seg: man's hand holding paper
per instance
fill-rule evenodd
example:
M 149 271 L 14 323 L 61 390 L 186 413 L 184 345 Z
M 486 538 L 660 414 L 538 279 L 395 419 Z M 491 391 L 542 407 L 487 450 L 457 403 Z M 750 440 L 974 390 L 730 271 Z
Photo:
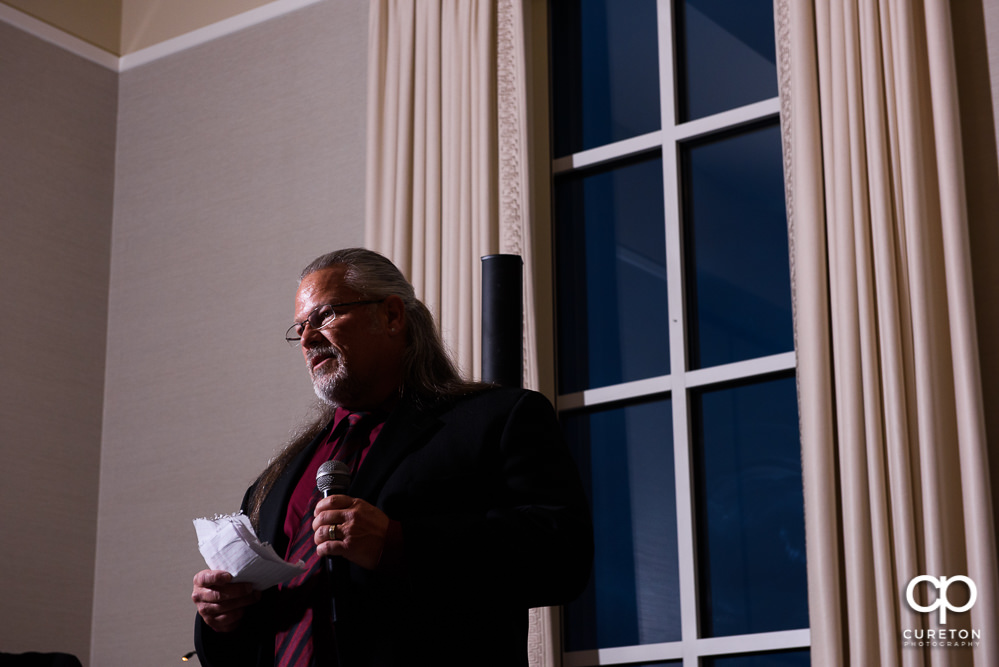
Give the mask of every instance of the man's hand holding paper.
M 232 574 L 222 570 L 204 570 L 197 573 L 194 578 L 194 587 L 192 598 L 206 624 L 217 632 L 228 632 L 236 629 L 244 614 L 245 608 L 259 600 L 260 592 L 254 590 L 251 583 L 232 583 Z
M 194 519 L 194 525 L 197 533 L 199 549 L 211 570 L 220 570 L 230 574 L 232 583 L 251 583 L 253 590 L 260 591 L 290 580 L 302 572 L 303 563 L 291 564 L 283 560 L 270 545 L 259 541 L 246 515 L 240 514 L 220 516 L 213 519 Z

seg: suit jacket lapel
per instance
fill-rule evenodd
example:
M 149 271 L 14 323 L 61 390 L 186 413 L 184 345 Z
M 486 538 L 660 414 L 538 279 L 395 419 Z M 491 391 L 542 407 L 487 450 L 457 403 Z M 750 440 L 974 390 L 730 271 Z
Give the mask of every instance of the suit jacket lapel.
M 274 484 L 261 509 L 259 539 L 270 542 L 278 554 L 283 557 L 287 548 L 288 539 L 284 532 L 284 525 L 290 498 L 307 465 L 311 460 L 319 443 L 329 434 L 329 424 L 300 452 Z
M 411 400 L 404 397 L 387 421 L 356 474 L 349 491 L 350 495 L 375 503 L 379 493 L 386 479 L 407 454 L 425 444 L 442 423 L 437 417 L 439 406 L 421 409 Z

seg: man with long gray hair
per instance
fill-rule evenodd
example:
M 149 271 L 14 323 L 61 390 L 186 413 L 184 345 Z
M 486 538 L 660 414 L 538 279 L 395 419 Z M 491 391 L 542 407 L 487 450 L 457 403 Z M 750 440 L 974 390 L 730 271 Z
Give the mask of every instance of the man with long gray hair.
M 301 349 L 321 407 L 319 416 L 268 465 L 245 495 L 243 505 L 260 539 L 269 542 L 290 562 L 304 561 L 308 568 L 296 579 L 258 594 L 223 571 L 203 570 L 195 576 L 192 597 L 197 607 L 196 646 L 203 666 L 526 665 L 528 613 L 530 607 L 564 604 L 583 591 L 592 564 L 592 530 L 585 496 L 550 403 L 538 393 L 464 381 L 446 352 L 428 309 L 416 297 L 411 285 L 391 262 L 375 252 L 354 248 L 322 255 L 303 270 L 296 297 L 295 321 L 285 337 Z M 324 498 L 316 493 L 316 473 L 334 464 L 347 473 L 349 486 Z

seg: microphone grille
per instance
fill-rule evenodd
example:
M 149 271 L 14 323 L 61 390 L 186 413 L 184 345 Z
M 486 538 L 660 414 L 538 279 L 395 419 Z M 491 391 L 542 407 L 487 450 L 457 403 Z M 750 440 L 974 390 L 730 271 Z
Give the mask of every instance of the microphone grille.
M 318 490 L 324 495 L 345 493 L 349 487 L 351 480 L 351 474 L 350 467 L 342 461 L 334 460 L 328 460 L 321 465 L 317 471 L 316 482 Z

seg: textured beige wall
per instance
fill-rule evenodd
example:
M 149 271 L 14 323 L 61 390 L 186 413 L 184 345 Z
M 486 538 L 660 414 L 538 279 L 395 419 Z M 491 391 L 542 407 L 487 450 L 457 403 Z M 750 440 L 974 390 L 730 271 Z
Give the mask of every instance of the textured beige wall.
M 361 244 L 363 236 L 367 5 L 353 0 L 330 0 L 121 74 L 118 151 L 110 290 L 107 369 L 91 665 L 168 665 L 193 648 L 194 607 L 190 600 L 192 576 L 203 567 L 191 521 L 195 517 L 236 510 L 245 487 L 305 415 L 313 397 L 301 357 L 282 340 L 292 316 L 297 273 L 313 257 L 336 246 Z
M 117 75 L 0 22 L 0 301 L 4 313 L 0 347 L 0 636 L 0 652 L 65 651 L 85 657 L 89 653 L 104 369 L 114 156 Z

